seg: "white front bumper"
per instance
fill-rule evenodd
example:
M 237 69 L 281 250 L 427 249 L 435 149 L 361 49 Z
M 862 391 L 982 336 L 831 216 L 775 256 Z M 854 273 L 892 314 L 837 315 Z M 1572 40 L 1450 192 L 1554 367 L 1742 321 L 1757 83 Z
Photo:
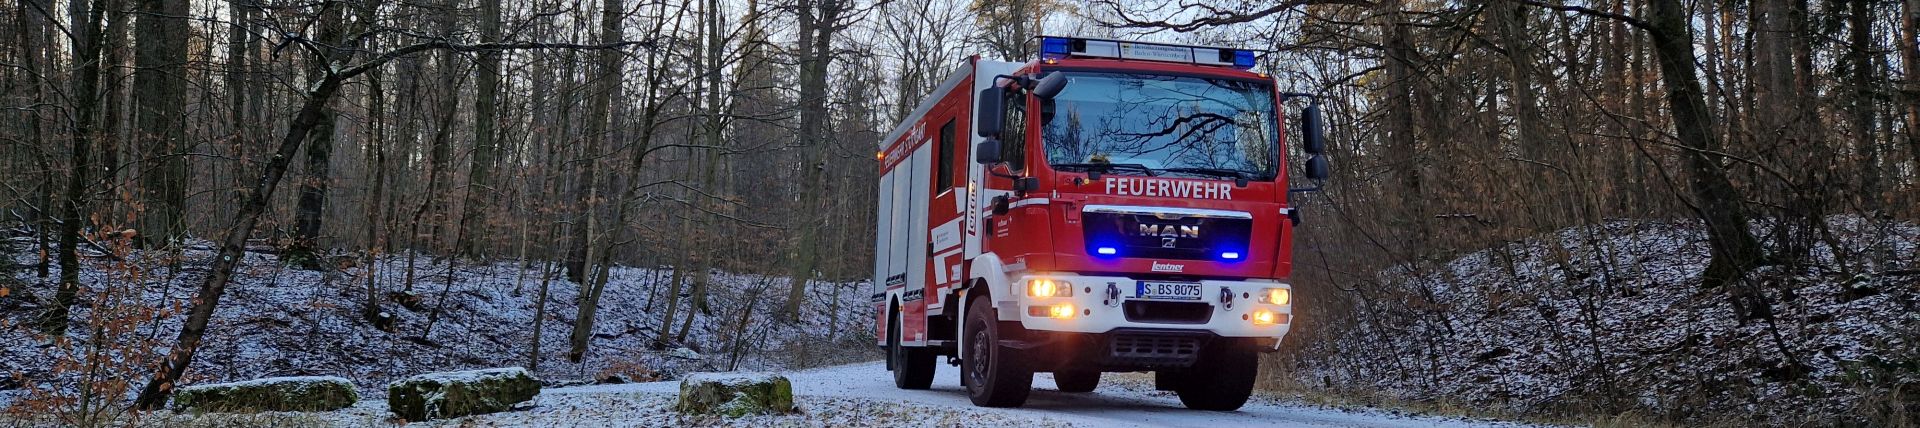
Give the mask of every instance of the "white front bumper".
M 1206 331 L 1225 337 L 1264 337 L 1281 338 L 1289 331 L 1291 323 L 1291 306 L 1260 303 L 1259 298 L 1268 288 L 1283 288 L 1290 289 L 1290 285 L 1280 282 L 1201 280 L 1201 299 L 1180 301 L 1210 305 L 1211 314 L 1204 323 L 1180 323 L 1129 321 L 1123 309 L 1124 302 L 1138 300 L 1136 283 L 1140 280 L 1118 276 L 1086 276 L 1070 274 L 1035 273 L 1015 275 L 1010 279 L 1010 288 L 1004 296 L 1015 296 L 1018 307 L 1014 310 L 1023 326 L 1030 330 L 1089 333 L 1102 333 L 1121 328 Z M 1041 278 L 1072 283 L 1072 295 L 1060 297 L 1032 297 L 1027 294 L 1028 280 Z M 1073 304 L 1072 316 L 1068 318 L 1053 318 L 1043 314 L 1036 316 L 1029 309 L 1038 306 L 1055 306 L 1061 304 Z M 1274 312 L 1279 323 L 1257 326 L 1251 319 L 1251 314 L 1258 310 Z M 1231 306 L 1222 303 L 1222 289 L 1231 290 Z M 1108 299 L 1109 283 L 1118 290 L 1118 301 Z

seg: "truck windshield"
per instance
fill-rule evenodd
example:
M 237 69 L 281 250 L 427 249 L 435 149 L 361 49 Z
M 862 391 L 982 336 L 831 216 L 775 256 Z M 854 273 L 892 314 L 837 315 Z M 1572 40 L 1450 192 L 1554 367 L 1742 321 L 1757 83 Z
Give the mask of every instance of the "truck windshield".
M 1064 90 L 1052 99 L 1043 101 L 1040 118 L 1046 158 L 1055 169 L 1129 175 L 1183 176 L 1197 178 L 1240 178 L 1263 180 L 1273 179 L 1278 131 L 1272 87 L 1264 83 L 1239 80 L 1160 75 L 1064 72 L 1069 80 Z

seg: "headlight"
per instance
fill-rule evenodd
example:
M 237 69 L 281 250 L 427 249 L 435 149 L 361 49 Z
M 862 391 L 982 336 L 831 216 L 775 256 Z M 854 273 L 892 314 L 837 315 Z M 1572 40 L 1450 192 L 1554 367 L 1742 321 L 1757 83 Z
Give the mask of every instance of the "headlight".
M 1291 302 L 1290 293 L 1290 289 L 1282 288 L 1270 288 L 1265 290 L 1261 295 L 1260 302 L 1264 303 L 1280 305 L 1289 305 Z
M 1070 282 L 1047 279 L 1032 279 L 1028 281 L 1027 294 L 1032 297 L 1069 297 L 1073 295 L 1073 286 Z

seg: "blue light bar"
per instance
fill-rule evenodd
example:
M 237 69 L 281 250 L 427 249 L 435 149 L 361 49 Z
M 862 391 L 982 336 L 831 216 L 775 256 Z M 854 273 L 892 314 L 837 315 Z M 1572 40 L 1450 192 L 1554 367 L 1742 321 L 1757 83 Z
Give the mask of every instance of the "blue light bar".
M 1221 252 L 1221 258 L 1229 260 L 1236 260 L 1241 258 L 1241 254 L 1237 252 Z
M 1054 60 L 1072 57 L 1087 57 L 1184 63 L 1215 66 L 1226 66 L 1247 70 L 1257 65 L 1257 57 L 1253 51 L 1237 49 L 1084 38 L 1056 37 L 1040 37 L 1040 57 L 1045 60 Z
M 1112 247 L 1098 247 L 1096 251 L 1098 254 L 1105 255 L 1113 255 L 1117 254 L 1117 249 Z
M 1059 59 L 1067 57 L 1070 52 L 1069 43 L 1069 39 L 1056 37 L 1043 37 L 1041 43 L 1041 53 L 1043 59 Z

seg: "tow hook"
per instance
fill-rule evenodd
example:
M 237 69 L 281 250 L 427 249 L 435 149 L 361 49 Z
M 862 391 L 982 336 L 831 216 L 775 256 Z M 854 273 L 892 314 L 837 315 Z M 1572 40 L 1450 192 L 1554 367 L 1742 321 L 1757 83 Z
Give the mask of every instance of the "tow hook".
M 1106 300 L 1103 300 L 1103 304 L 1109 306 L 1117 306 L 1120 302 L 1120 293 L 1116 283 L 1108 281 L 1106 291 Z
M 1224 309 L 1230 311 L 1233 307 L 1233 293 L 1231 289 L 1224 287 L 1221 288 L 1220 300 Z

